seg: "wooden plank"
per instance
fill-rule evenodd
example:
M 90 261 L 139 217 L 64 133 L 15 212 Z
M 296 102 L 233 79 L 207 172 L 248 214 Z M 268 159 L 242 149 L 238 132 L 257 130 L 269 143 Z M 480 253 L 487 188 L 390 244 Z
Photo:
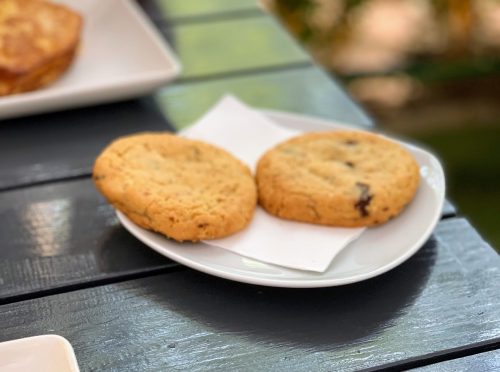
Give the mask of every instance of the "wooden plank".
M 175 27 L 165 27 L 161 30 L 176 52 L 182 64 L 183 68 L 181 79 L 205 78 L 261 69 L 274 68 L 300 64 L 311 64 L 310 57 L 272 17 L 263 14 L 255 17 L 224 20 L 225 21 L 196 23 L 179 25 Z
M 113 209 L 98 193 L 90 179 L 82 179 L 64 182 L 54 183 L 0 192 L 0 235 L 2 239 L 0 243 L 1 258 L 0 265 L 0 301 L 10 301 L 14 298 L 36 296 L 40 293 L 75 285 L 87 286 L 94 282 L 118 280 L 135 275 L 144 275 L 174 268 L 178 265 L 157 254 L 142 244 L 120 226 Z
M 98 153 L 112 140 L 119 136 L 139 131 L 158 130 L 168 130 L 172 128 L 158 110 L 150 98 L 142 99 L 34 116 L 2 121 L 0 128 L 0 146 L 3 156 L 0 156 L 0 190 L 36 183 L 90 174 L 93 162 Z
M 411 371 L 420 372 L 438 372 L 475 371 L 500 371 L 500 351 L 499 349 L 482 353 L 451 360 L 438 363 L 414 369 Z
M 1 257 L 0 264 L 0 301 L 13 297 L 78 284 L 157 271 L 167 269 L 177 265 L 143 245 L 120 226 L 113 209 L 107 203 L 96 191 L 91 180 L 78 180 L 68 182 L 46 185 L 0 193 L 0 234 L 2 238 L 0 244 Z
M 167 20 L 170 22 L 182 22 L 198 20 L 204 20 L 215 17 L 233 17 L 250 13 L 254 14 L 261 11 L 256 0 L 140 0 L 141 6 L 145 9 L 149 16 L 155 20 Z
M 386 274 L 364 282 L 348 286 L 308 290 L 280 289 L 246 285 L 212 277 L 190 270 L 66 293 L 0 306 L 0 341 L 38 334 L 55 333 L 66 337 L 73 345 L 82 370 L 105 370 L 128 371 L 185 369 L 190 371 L 213 370 L 340 370 L 345 371 L 384 366 L 390 363 L 403 366 L 406 360 L 431 355 L 446 355 L 448 350 L 466 349 L 481 342 L 485 348 L 500 335 L 499 297 L 500 259 L 464 219 L 449 219 L 440 223 L 433 238 L 418 254 L 402 265 Z
M 109 141 L 118 136 L 138 131 L 169 129 L 168 125 L 158 112 L 148 97 L 139 100 L 29 117 L 4 121 L 0 129 L 0 147 L 10 156 L 0 158 L 0 190 L 36 183 L 88 175 L 95 156 Z M 194 25 L 176 28 L 174 34 L 187 68 L 186 72 L 219 73 L 233 72 L 248 68 L 266 67 L 302 61 L 310 62 L 306 54 L 298 48 L 271 18 L 263 16 L 255 19 L 244 20 L 239 27 L 238 21 L 217 22 L 203 25 Z M 225 33 L 231 34 L 221 44 L 218 40 Z M 199 47 L 200 40 L 205 49 Z M 213 43 L 214 48 L 206 46 Z M 334 84 L 328 81 L 323 84 Z M 195 104 L 193 111 L 197 109 Z
M 154 101 L 150 98 L 16 119 L 4 121 L 0 127 L 0 149 L 10 156 L 0 157 L 0 190 L 10 189 L 24 185 L 89 175 L 94 159 L 104 146 L 116 137 L 139 131 L 156 130 L 170 130 L 174 127 L 181 128 L 200 116 L 226 92 L 233 93 L 253 106 L 310 114 L 330 119 L 351 123 L 358 126 L 371 126 L 371 121 L 361 109 L 322 71 L 315 67 L 306 67 L 274 72 L 209 81 L 178 84 L 166 87 L 157 94 Z
M 155 95 L 159 108 L 174 126 L 179 129 L 189 125 L 201 116 L 226 93 L 233 94 L 251 106 L 312 115 L 361 127 L 371 127 L 373 122 L 362 109 L 353 102 L 339 86 L 325 72 L 314 66 L 271 72 L 226 78 L 217 80 L 183 83 L 178 83 L 164 88 Z
M 457 215 L 457 211 L 455 207 L 450 201 L 447 200 L 446 199 L 443 207 L 442 216 L 446 218 L 449 217 L 455 216 Z

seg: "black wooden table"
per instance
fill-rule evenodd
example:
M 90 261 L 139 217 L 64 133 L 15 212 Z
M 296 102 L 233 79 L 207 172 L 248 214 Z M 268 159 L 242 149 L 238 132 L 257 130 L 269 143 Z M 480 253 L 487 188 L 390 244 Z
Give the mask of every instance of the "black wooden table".
M 374 279 L 348 286 L 307 290 L 268 288 L 227 281 L 188 269 L 146 248 L 120 226 L 111 207 L 97 193 L 89 177 L 94 157 L 111 139 L 127 133 L 146 130 L 176 130 L 192 122 L 228 91 L 251 105 L 314 115 L 363 127 L 373 126 L 372 121 L 310 57 L 286 34 L 276 20 L 262 12 L 252 0 L 148 0 L 140 3 L 177 52 L 184 67 L 181 78 L 152 95 L 137 100 L 2 121 L 0 132 L 0 341 L 48 333 L 63 335 L 73 344 L 81 370 L 147 371 L 152 370 L 313 370 L 404 369 L 421 367 L 424 371 L 484 370 L 500 368 L 500 258 L 449 202 L 432 237 L 416 255 L 399 267 Z

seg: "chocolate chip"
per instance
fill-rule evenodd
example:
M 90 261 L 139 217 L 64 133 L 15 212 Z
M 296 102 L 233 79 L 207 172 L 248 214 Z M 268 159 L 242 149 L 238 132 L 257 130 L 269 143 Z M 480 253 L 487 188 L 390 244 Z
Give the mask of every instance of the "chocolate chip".
M 192 152 L 193 160 L 196 161 L 200 161 L 201 159 L 201 152 L 198 148 L 194 147 L 192 148 Z
M 346 165 L 351 168 L 354 168 L 354 163 L 350 162 L 351 161 L 346 161 L 345 164 Z
M 201 229 L 204 228 L 206 228 L 208 225 L 208 223 L 200 223 L 202 224 L 198 224 L 197 227 Z
M 343 144 L 347 145 L 352 146 L 357 144 L 358 142 L 355 140 L 349 139 L 343 142 L 345 143 Z
M 384 207 L 383 210 L 385 212 L 389 210 L 389 207 Z
M 370 194 L 370 186 L 367 184 L 361 182 L 357 182 L 356 185 L 360 190 L 360 196 L 358 200 L 354 205 L 354 206 L 359 212 L 362 217 L 365 217 L 369 215 L 367 208 L 371 202 L 372 198 L 373 200 L 373 195 Z

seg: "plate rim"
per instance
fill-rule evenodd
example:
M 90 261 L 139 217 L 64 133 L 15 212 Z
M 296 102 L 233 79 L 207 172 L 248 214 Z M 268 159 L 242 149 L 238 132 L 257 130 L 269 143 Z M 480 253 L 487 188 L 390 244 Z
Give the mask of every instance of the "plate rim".
M 415 243 L 401 255 L 386 264 L 368 272 L 344 278 L 320 278 L 325 273 L 320 273 L 297 270 L 296 271 L 307 273 L 316 278 L 309 279 L 294 279 L 270 278 L 230 272 L 198 262 L 172 251 L 168 250 L 141 234 L 141 230 L 150 232 L 138 226 L 131 221 L 122 213 L 115 209 L 116 213 L 121 224 L 134 236 L 150 248 L 163 255 L 181 264 L 204 273 L 239 282 L 270 287 L 297 288 L 316 288 L 346 285 L 364 281 L 381 275 L 399 266 L 415 254 L 422 247 L 432 234 L 440 220 L 445 200 L 446 187 L 444 170 L 438 158 L 428 151 L 417 146 L 400 140 L 396 138 L 387 136 L 382 133 L 377 133 L 399 143 L 413 151 L 419 152 L 427 157 L 437 171 L 442 184 L 438 191 L 439 200 L 435 207 L 435 212 L 432 219 L 428 224 L 424 232 Z M 350 130 L 370 132 L 370 130 L 353 127 L 341 122 L 321 118 L 312 116 L 281 111 L 277 110 L 256 109 L 270 118 L 277 117 L 302 121 L 314 121 L 334 130 Z M 237 254 L 218 247 L 211 246 L 228 254 L 232 254 L 243 257 Z M 198 245 L 200 243 L 190 243 L 186 242 L 182 244 Z M 261 261 L 245 257 L 246 259 L 257 262 Z M 280 267 L 272 264 L 264 263 L 272 267 Z M 295 269 L 284 268 L 291 271 Z

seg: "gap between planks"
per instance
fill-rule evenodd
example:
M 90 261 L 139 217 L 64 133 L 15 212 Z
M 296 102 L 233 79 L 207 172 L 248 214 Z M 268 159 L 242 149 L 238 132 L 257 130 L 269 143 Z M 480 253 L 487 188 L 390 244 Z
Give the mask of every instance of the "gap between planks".
M 272 73 L 314 67 L 316 65 L 311 61 L 301 61 L 299 62 L 294 62 L 283 64 L 265 66 L 261 67 L 249 68 L 227 72 L 218 73 L 214 73 L 207 75 L 203 75 L 188 77 L 181 77 L 175 80 L 170 86 L 174 86 L 194 82 L 202 82 L 218 80 L 222 80 L 228 78 L 243 77 L 253 75 Z
M 161 27 L 174 27 L 180 25 L 199 24 L 232 20 L 237 19 L 241 19 L 263 17 L 270 17 L 275 18 L 271 15 L 258 8 L 253 9 L 243 9 L 210 14 L 200 15 L 180 16 L 169 18 L 164 17 L 166 16 L 160 16 L 146 12 L 150 18 L 156 24 Z
M 95 279 L 82 282 L 58 286 L 43 290 L 9 296 L 0 299 L 0 305 L 12 304 L 13 303 L 36 299 L 49 296 L 83 290 L 101 286 L 120 283 L 128 281 L 157 276 L 178 271 L 186 270 L 187 268 L 175 262 L 173 262 L 167 267 L 131 272 L 124 274 L 120 274 L 99 279 Z
M 445 350 L 441 352 L 411 358 L 398 362 L 396 362 L 362 370 L 363 372 L 382 371 L 395 371 L 408 370 L 457 359 L 490 351 L 500 349 L 500 338 L 494 338 L 494 339 L 468 345 L 465 347 L 459 347 L 452 349 Z

